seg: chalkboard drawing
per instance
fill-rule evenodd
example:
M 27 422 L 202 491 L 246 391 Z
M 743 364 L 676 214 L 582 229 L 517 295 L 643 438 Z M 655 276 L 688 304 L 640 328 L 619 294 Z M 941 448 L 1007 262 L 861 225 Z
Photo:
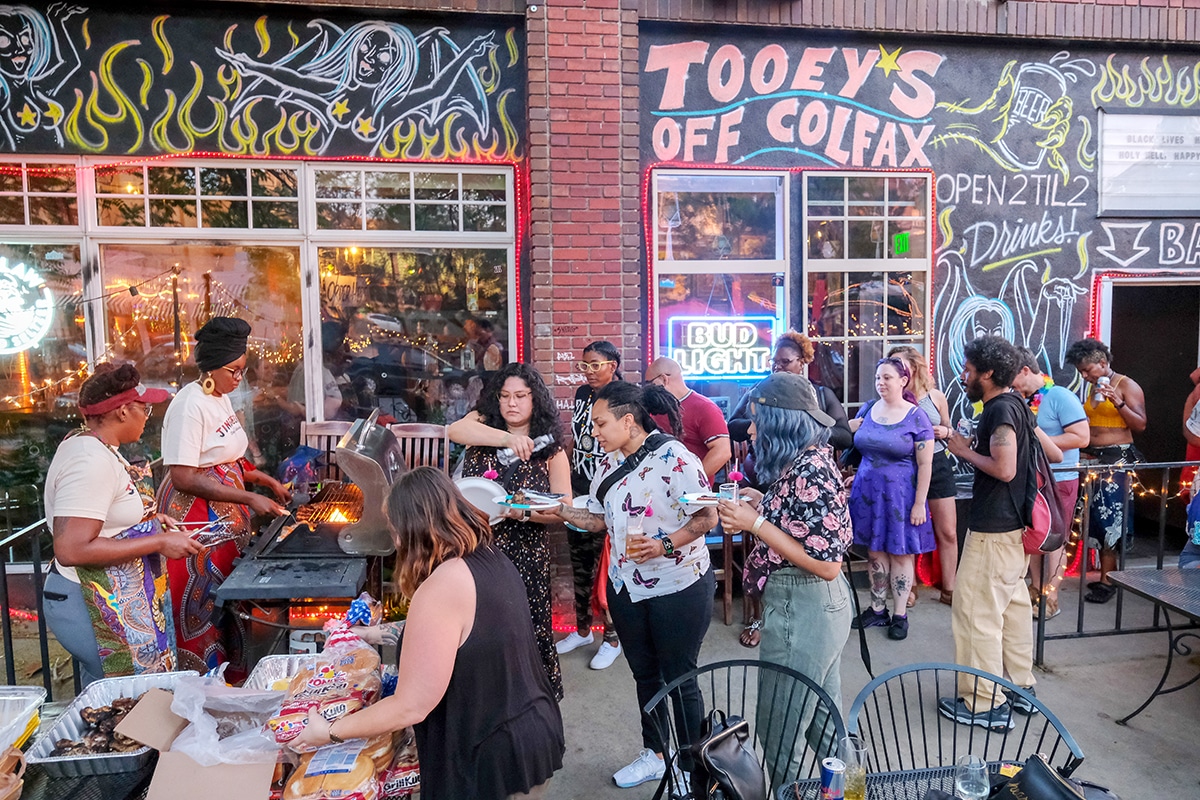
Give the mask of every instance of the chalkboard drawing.
M 60 124 L 64 116 L 64 107 L 52 98 L 63 85 L 80 67 L 80 59 L 72 38 L 65 29 L 66 19 L 84 12 L 81 8 L 62 3 L 48 6 L 45 14 L 24 5 L 0 5 L 0 137 L 9 150 L 15 150 L 19 143 L 63 146 Z
M 957 141 L 971 143 L 1003 168 L 1011 172 L 1032 171 L 1045 165 L 1060 174 L 1064 184 L 1069 180 L 1071 167 L 1061 152 L 1068 140 L 1073 114 L 1073 101 L 1068 90 L 1081 74 L 1090 77 L 1095 74 L 1095 64 L 1090 61 L 1070 58 L 1069 54 L 1060 51 L 1047 63 L 1009 61 L 1003 69 L 992 94 L 982 103 L 972 104 L 969 98 L 957 103 L 939 102 L 936 107 L 950 113 L 980 118 L 978 122 L 950 122 L 944 126 L 945 132 L 932 137 L 931 145 L 941 148 Z
M 1131 108 L 1140 107 L 1147 103 L 1159 104 L 1182 108 L 1193 108 L 1200 103 L 1200 82 L 1196 78 L 1200 73 L 1200 63 L 1194 62 L 1177 68 L 1166 54 L 1161 57 L 1161 65 L 1153 66 L 1150 57 L 1142 58 L 1136 75 L 1130 75 L 1129 65 L 1116 65 L 1116 55 L 1110 55 L 1100 69 L 1098 81 L 1092 91 L 1091 98 L 1094 106 L 1099 107 L 1119 103 Z
M 256 105 L 297 105 L 321 120 L 329 133 L 315 148 L 319 153 L 329 149 L 336 138 L 347 135 L 370 145 L 375 155 L 404 122 L 412 122 L 413 139 L 418 128 L 427 135 L 435 135 L 439 126 L 461 116 L 472 120 L 480 135 L 488 135 L 490 126 L 487 91 L 475 62 L 495 51 L 494 32 L 482 33 L 461 49 L 444 28 L 432 28 L 417 36 L 401 24 L 381 21 L 362 21 L 343 31 L 331 22 L 320 20 L 309 24 L 318 31 L 314 38 L 273 63 L 259 62 L 244 52 L 217 50 L 243 77 L 251 79 L 236 101 L 233 118 L 250 114 Z M 353 149 L 332 145 L 335 153 Z

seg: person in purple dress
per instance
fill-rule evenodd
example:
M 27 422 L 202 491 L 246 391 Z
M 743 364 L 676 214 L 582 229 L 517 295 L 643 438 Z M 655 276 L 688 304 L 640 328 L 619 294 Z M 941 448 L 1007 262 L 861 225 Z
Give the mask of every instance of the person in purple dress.
M 854 543 L 868 548 L 872 603 L 852 624 L 856 628 L 887 626 L 889 639 L 906 639 L 908 629 L 907 600 L 915 578 L 915 555 L 934 550 L 935 538 L 928 514 L 927 499 L 932 470 L 933 430 L 927 414 L 916 405 L 916 398 L 908 388 L 912 376 L 904 359 L 896 356 L 883 359 L 877 364 L 875 386 L 880 400 L 865 405 L 850 424 L 855 433 L 855 445 L 862 455 L 862 462 L 854 478 L 849 504 L 854 531 Z M 895 613 L 889 615 L 886 605 L 889 588 L 893 598 Z

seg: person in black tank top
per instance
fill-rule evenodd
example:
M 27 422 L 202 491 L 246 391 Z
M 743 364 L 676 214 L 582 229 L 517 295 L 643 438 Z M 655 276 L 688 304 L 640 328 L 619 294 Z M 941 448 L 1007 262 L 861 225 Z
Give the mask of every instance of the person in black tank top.
M 425 466 L 400 476 L 390 492 L 386 507 L 399 554 L 395 576 L 401 592 L 412 600 L 400 642 L 399 681 L 395 695 L 330 724 L 318 715 L 311 716 L 297 743 L 317 747 L 342 739 L 365 738 L 414 725 L 421 767 L 422 797 L 426 800 L 503 800 L 515 796 L 543 797 L 552 774 L 561 767 L 565 747 L 561 714 L 535 644 L 524 584 L 514 565 L 492 543 L 487 520 L 464 499 L 446 474 Z M 360 628 L 366 640 L 378 642 L 386 631 Z

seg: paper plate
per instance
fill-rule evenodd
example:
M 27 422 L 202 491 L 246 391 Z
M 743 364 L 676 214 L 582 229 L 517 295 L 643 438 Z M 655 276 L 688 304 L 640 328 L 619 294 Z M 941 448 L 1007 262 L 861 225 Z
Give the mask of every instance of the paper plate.
M 581 508 L 586 509 L 588 505 L 589 496 L 584 495 L 574 498 L 571 504 L 573 508 Z M 566 521 L 565 526 L 572 530 L 580 532 L 589 532 Z
M 555 509 L 561 504 L 557 501 L 553 502 L 523 503 L 513 503 L 509 501 L 509 495 L 503 493 L 492 498 L 493 502 L 499 506 L 511 508 L 517 510 L 523 510 L 538 511 Z
M 680 499 L 683 503 L 690 505 L 707 506 L 716 506 L 718 502 L 719 498 L 717 494 L 710 492 L 704 492 L 700 493 L 690 493 L 682 495 Z
M 455 483 L 461 493 L 476 508 L 488 515 L 490 524 L 495 524 L 503 519 L 500 506 L 492 499 L 498 495 L 504 497 L 503 487 L 494 481 L 481 477 L 467 477 L 458 479 Z

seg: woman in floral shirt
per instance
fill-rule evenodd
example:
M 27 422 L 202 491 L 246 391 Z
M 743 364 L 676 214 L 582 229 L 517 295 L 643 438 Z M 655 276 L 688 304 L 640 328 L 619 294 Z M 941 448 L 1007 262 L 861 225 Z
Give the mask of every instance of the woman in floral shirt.
M 813 387 L 805 377 L 779 371 L 751 390 L 752 436 L 756 446 L 758 476 L 768 488 L 764 495 L 744 489 L 742 502 L 721 501 L 718 510 L 725 529 L 748 531 L 757 539 L 745 565 L 747 593 L 762 598 L 764 612 L 761 633 L 761 660 L 788 666 L 814 679 L 841 708 L 840 662 L 852 618 L 848 585 L 841 572 L 841 561 L 853 538 L 846 496 L 827 438 L 834 420 L 820 410 Z M 783 731 L 785 719 L 769 710 L 787 690 L 776 691 L 772 674 L 763 674 L 759 684 L 759 716 L 773 720 L 767 730 L 759 729 L 774 787 L 796 778 L 800 760 L 792 747 L 804 747 Z M 805 703 L 800 728 L 819 759 L 837 753 L 834 732 L 826 711 Z

